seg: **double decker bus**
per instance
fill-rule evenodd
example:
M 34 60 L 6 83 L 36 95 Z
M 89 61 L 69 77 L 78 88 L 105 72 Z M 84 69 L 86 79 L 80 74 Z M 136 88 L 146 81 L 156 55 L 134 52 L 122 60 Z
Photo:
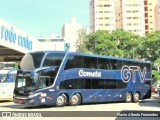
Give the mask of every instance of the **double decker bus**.
M 151 97 L 151 62 L 129 59 L 106 56 L 87 54 L 76 52 L 54 51 L 38 51 L 28 53 L 24 56 L 21 62 L 21 70 L 18 70 L 15 85 L 13 98 L 15 103 L 39 105 L 44 105 L 65 106 L 66 104 L 73 105 L 78 105 L 82 103 L 91 103 L 119 101 L 134 102 L 138 102 L 139 100 L 146 99 Z
M 17 74 L 15 69 L 13 69 L 13 64 L 16 62 L 0 62 L 0 101 L 9 100 L 13 100 L 13 95 L 14 87 L 15 83 L 14 83 L 16 78 L 16 74 Z

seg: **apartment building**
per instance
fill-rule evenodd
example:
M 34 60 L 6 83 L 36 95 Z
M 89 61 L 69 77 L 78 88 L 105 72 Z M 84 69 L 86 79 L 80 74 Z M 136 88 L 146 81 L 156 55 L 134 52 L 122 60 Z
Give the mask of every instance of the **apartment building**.
M 160 23 L 158 19 L 159 14 L 158 16 L 159 7 L 158 5 L 160 1 L 158 0 L 144 0 L 144 4 L 145 18 L 145 33 L 147 33 L 153 31 L 159 30 L 158 26 L 159 28 L 159 23 Z
M 116 9 L 115 2 L 117 0 L 91 0 L 90 3 L 90 30 L 92 32 L 94 32 L 100 29 L 112 31 L 112 30 L 116 29 L 116 25 L 115 18 L 116 16 L 115 9 L 116 11 L 115 7 Z
M 115 29 L 122 28 L 127 31 L 130 32 L 141 35 L 142 36 L 149 32 L 156 30 L 158 30 L 160 27 L 159 23 L 160 19 L 160 17 L 158 17 L 160 6 L 159 4 L 160 0 L 90 0 L 90 32 L 94 32 L 100 29 L 103 30 L 113 31 Z

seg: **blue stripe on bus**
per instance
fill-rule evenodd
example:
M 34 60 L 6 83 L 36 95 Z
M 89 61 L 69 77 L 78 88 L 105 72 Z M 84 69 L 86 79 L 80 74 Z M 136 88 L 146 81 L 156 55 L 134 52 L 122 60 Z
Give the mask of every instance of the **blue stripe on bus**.
M 103 89 L 100 89 L 100 90 L 93 94 L 91 96 L 94 96 L 101 92 Z M 83 101 L 88 101 L 90 98 L 90 94 L 88 97 L 89 98 L 87 98 Z
M 103 101 L 106 96 L 110 91 L 110 88 L 109 91 L 108 89 L 102 98 L 101 101 Z M 105 90 L 104 89 L 104 91 L 105 91 Z
M 114 96 L 109 99 L 110 100 L 111 100 L 117 96 L 117 95 L 123 91 L 123 89 L 119 91 L 114 95 Z

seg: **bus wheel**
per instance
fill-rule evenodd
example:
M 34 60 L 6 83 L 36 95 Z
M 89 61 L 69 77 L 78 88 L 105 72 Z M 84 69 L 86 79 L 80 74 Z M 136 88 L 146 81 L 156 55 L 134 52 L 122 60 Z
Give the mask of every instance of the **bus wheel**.
M 129 91 L 126 95 L 126 100 L 124 100 L 128 103 L 132 101 L 132 95 Z
M 67 96 L 65 94 L 61 94 L 57 97 L 56 101 L 56 105 L 54 105 L 58 107 L 65 106 L 67 103 Z
M 138 102 L 140 98 L 140 95 L 137 91 L 135 94 L 134 92 L 133 98 L 133 102 Z
M 80 104 L 82 99 L 81 100 L 81 95 L 79 93 L 75 93 L 77 94 L 72 95 L 69 101 L 69 105 L 74 106 L 79 105 Z

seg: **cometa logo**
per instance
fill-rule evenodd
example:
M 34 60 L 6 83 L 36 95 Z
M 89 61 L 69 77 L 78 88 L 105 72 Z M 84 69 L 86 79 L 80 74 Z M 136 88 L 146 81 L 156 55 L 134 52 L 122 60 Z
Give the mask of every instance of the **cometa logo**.
M 96 72 L 98 71 L 93 72 L 89 72 L 81 70 L 79 70 L 79 76 L 82 77 L 101 77 L 101 72 Z
M 141 82 L 143 83 L 145 79 L 146 73 L 146 67 L 144 67 L 143 72 L 139 66 L 130 66 L 124 65 L 121 70 L 121 77 L 123 81 L 123 82 L 128 83 L 131 79 L 134 83 L 136 80 L 136 73 L 137 71 L 140 77 Z

